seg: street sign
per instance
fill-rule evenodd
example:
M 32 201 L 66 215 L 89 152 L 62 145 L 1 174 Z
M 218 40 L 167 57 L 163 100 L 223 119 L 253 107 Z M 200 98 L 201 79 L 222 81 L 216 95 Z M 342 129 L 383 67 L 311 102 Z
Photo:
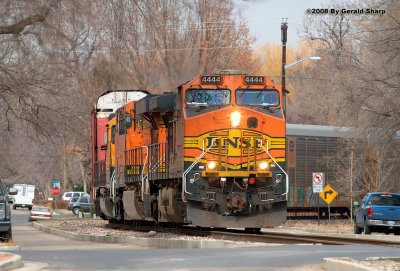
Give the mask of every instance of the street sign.
M 313 193 L 320 193 L 323 191 L 325 180 L 325 174 L 322 172 L 314 172 L 313 174 L 312 172 L 313 189 Z
M 54 196 L 58 196 L 60 193 L 60 188 L 57 186 L 53 186 L 51 190 L 52 191 L 52 195 Z
M 52 187 L 58 186 L 56 187 L 61 188 L 60 184 L 60 180 L 54 179 L 51 180 L 52 184 Z
M 326 185 L 322 192 L 319 194 L 320 198 L 321 198 L 328 204 L 330 204 L 333 200 L 338 194 L 330 185 Z

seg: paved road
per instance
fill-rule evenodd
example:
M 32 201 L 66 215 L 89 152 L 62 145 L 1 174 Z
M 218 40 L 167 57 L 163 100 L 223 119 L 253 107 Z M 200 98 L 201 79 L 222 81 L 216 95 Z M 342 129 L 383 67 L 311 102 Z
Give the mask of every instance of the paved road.
M 285 245 L 245 248 L 215 249 L 146 249 L 123 245 L 72 241 L 68 239 L 44 233 L 33 228 L 27 220 L 27 212 L 18 210 L 13 212 L 13 227 L 15 243 L 22 249 L 12 252 L 22 256 L 22 259 L 29 265 L 24 270 L 36 270 L 43 268 L 42 270 L 137 270 L 158 271 L 173 270 L 180 271 L 193 270 L 197 271 L 238 270 L 319 270 L 318 266 L 324 257 L 351 257 L 360 259 L 371 256 L 400 256 L 400 249 L 396 247 L 390 247 L 355 245 L 347 246 L 297 245 Z

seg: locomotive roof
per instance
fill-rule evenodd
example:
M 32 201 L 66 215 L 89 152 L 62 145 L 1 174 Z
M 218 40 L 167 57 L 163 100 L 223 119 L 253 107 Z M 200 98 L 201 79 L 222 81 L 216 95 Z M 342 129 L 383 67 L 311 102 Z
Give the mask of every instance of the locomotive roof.
M 346 127 L 330 126 L 314 125 L 292 124 L 287 124 L 287 136 L 304 136 L 327 137 L 351 138 L 357 137 L 356 133 L 357 129 Z
M 131 101 L 137 101 L 148 95 L 148 92 L 143 90 L 109 90 L 101 95 L 98 99 L 96 105 L 96 110 L 102 112 L 115 112 L 116 109 Z

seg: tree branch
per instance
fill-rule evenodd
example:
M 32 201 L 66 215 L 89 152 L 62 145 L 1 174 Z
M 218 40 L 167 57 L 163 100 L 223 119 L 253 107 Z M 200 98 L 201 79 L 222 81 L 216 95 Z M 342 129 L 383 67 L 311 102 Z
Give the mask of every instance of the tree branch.
M 11 34 L 19 34 L 28 26 L 44 22 L 50 11 L 50 9 L 60 0 L 52 0 L 50 4 L 44 8 L 40 14 L 36 14 L 20 20 L 16 22 L 13 24 L 5 26 L 0 26 L 0 35 Z

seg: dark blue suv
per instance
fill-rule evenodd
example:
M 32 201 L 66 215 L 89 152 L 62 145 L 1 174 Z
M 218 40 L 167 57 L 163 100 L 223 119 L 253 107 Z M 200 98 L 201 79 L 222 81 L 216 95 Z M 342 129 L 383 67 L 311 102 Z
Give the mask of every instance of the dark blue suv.
M 78 215 L 80 211 L 81 212 L 90 212 L 92 204 L 92 202 L 89 196 L 79 197 L 78 200 L 74 203 L 73 203 L 72 207 L 69 207 L 72 209 L 72 213 L 75 215 Z

